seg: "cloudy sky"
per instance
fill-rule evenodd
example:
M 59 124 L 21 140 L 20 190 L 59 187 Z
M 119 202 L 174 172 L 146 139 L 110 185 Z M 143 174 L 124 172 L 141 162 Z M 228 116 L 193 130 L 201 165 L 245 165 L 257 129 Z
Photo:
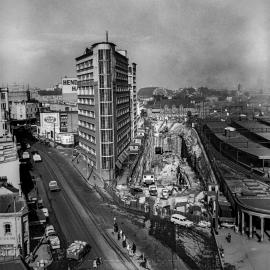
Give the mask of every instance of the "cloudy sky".
M 119 49 L 127 49 L 130 60 L 138 64 L 138 88 L 148 86 L 161 86 L 173 89 L 188 86 L 203 86 L 222 88 L 236 88 L 238 83 L 242 84 L 244 88 L 270 88 L 270 0 L 264 0 L 124 0 L 0 0 L 0 85 L 15 82 L 45 88 L 60 82 L 62 76 L 75 76 L 75 62 L 74 58 L 82 54 L 85 48 L 94 42 L 105 40 L 105 31 L 109 30 L 109 40 L 117 45 Z

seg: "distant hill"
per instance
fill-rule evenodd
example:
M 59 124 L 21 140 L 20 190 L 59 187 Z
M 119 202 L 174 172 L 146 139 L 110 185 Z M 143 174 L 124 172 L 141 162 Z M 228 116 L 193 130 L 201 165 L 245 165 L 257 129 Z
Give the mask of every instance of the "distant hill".
M 173 94 L 173 91 L 165 88 L 159 87 L 146 87 L 139 89 L 138 94 L 138 96 L 148 97 L 152 97 L 155 94 L 161 93 L 159 94 L 165 93 L 171 95 Z
M 140 88 L 137 94 L 138 96 L 149 97 L 153 96 L 153 94 L 154 90 L 158 87 L 143 87 L 145 88 Z

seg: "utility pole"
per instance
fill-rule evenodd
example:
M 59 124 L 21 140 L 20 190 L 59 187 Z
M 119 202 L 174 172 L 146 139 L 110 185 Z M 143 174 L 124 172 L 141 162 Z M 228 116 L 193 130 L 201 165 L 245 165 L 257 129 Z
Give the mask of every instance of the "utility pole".
M 55 149 L 55 123 L 53 123 L 53 129 L 54 127 L 53 131 L 53 135 L 54 147 Z

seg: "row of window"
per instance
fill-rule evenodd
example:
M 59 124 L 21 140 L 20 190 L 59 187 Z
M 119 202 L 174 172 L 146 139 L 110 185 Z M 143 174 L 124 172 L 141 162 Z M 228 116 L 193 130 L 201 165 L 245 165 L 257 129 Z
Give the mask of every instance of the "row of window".
M 117 87 L 116 90 L 116 92 L 125 92 L 129 91 L 127 87 L 124 87 L 120 86 L 122 87 Z
M 92 67 L 93 65 L 93 59 L 91 59 L 89 60 L 84 62 L 76 65 L 76 70 L 79 71 L 83 69 Z
M 117 142 L 119 142 L 121 140 L 123 140 L 121 139 L 128 135 L 129 137 L 129 128 L 127 128 L 127 129 L 118 134 L 117 138 Z
M 78 81 L 77 84 L 78 88 L 82 89 L 80 88 L 82 87 L 89 87 L 93 86 L 94 82 L 94 79 L 88 79 L 86 80 Z
M 80 75 L 77 76 L 79 81 L 91 79 L 93 79 L 93 72 L 89 73 L 88 73 Z
M 118 145 L 117 150 L 117 154 L 121 153 L 124 149 L 128 146 L 130 139 L 127 139 L 126 142 L 125 142 L 122 144 Z M 129 136 L 126 137 L 129 138 Z
M 94 95 L 94 90 L 93 86 L 89 86 L 85 87 L 80 87 L 82 88 L 78 90 L 78 95 Z
M 95 105 L 95 101 L 94 98 L 79 98 L 78 101 L 78 103 L 82 104 Z
M 95 156 L 96 156 L 96 153 L 95 149 L 94 149 L 87 145 L 81 142 L 79 142 L 79 146 L 86 151 L 90 153 Z
M 117 130 L 118 130 L 124 126 L 128 123 L 130 122 L 129 115 L 128 117 L 119 122 L 119 124 L 117 126 Z
M 130 98 L 131 97 L 121 97 L 117 98 L 117 104 L 121 104 L 124 103 L 129 102 Z
M 79 120 L 79 126 L 81 126 L 91 130 L 95 131 L 95 124 L 89 123 L 88 122 Z
M 118 117 L 127 113 L 130 111 L 128 106 L 127 108 L 121 109 L 117 111 L 117 117 Z
M 122 80 L 126 80 L 127 82 L 128 78 L 128 75 L 127 74 L 119 73 L 121 72 L 116 72 L 116 78 Z
M 96 138 L 93 136 L 83 132 L 79 131 L 79 136 L 80 136 L 85 139 L 89 141 L 90 141 L 90 142 L 95 144 L 96 142 Z
M 94 111 L 82 110 L 79 109 L 78 112 L 79 115 L 87 116 L 88 117 L 95 118 L 95 112 Z

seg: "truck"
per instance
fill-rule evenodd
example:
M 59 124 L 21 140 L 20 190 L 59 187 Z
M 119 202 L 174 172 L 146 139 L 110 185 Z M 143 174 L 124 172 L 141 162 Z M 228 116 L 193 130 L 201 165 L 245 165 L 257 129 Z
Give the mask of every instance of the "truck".
M 149 194 L 152 196 L 157 196 L 157 189 L 156 185 L 150 185 L 149 188 Z
M 87 242 L 83 241 L 75 240 L 74 242 L 70 244 L 66 251 L 66 258 L 72 260 L 79 260 L 86 254 L 90 251 L 90 246 Z

